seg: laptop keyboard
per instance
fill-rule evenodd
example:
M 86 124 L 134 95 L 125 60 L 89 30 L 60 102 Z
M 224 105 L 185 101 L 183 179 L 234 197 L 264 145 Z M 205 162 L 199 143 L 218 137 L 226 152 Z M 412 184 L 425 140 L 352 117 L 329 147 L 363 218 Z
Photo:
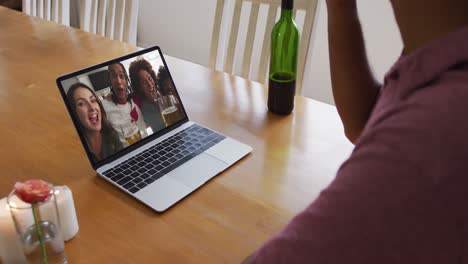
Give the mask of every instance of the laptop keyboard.
M 107 177 L 131 193 L 135 193 L 176 168 L 203 152 L 224 139 L 226 137 L 201 126 L 194 124 L 139 154 L 129 159 L 115 167 L 104 172 L 103 175 Z

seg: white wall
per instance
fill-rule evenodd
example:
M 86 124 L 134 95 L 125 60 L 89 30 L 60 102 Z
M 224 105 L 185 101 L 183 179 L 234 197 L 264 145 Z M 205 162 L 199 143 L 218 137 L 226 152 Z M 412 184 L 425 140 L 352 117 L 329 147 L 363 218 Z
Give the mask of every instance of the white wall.
M 155 45 L 159 45 L 164 53 L 204 65 L 208 65 L 209 52 L 216 0 L 141 0 L 140 5 L 138 25 L 138 45 L 144 47 Z M 370 61 L 378 79 L 382 80 L 384 74 L 397 58 L 401 51 L 402 47 L 400 36 L 394 20 L 392 9 L 389 1 L 358 0 L 359 14 L 362 22 Z M 326 5 L 324 0 L 319 0 L 313 35 L 311 40 L 303 87 L 304 95 L 328 103 L 333 103 L 331 88 L 328 54 L 327 33 L 327 22 Z
M 357 0 L 360 19 L 362 24 L 368 57 L 372 68 L 378 81 L 382 82 L 384 75 L 397 59 L 402 49 L 402 45 L 401 38 L 394 17 L 390 1 Z M 318 7 L 311 44 L 309 51 L 308 62 L 304 82 L 305 85 L 303 90 L 305 96 L 329 103 L 333 103 L 330 75 L 328 52 L 327 16 L 326 3 L 321 0 Z
M 209 53 L 212 29 L 216 4 L 216 0 L 145 0 L 140 0 L 137 40 L 138 46 L 145 47 L 156 45 L 160 46 L 163 52 L 172 56 L 184 59 L 204 65 L 208 64 Z

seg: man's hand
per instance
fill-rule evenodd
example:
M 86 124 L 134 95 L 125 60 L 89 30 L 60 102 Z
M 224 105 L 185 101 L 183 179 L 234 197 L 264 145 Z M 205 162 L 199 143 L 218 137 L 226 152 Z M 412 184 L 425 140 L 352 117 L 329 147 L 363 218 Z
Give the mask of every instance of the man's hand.
M 328 8 L 356 8 L 356 0 L 328 0 L 326 1 Z

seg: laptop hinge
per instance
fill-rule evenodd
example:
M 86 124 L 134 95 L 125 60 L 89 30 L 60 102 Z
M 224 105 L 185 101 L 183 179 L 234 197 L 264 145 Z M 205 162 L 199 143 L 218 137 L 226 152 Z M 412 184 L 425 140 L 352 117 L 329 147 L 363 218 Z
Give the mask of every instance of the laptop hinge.
M 96 172 L 100 173 L 100 174 L 112 168 L 112 166 L 108 164 L 107 164 L 105 165 L 104 165 L 96 169 Z

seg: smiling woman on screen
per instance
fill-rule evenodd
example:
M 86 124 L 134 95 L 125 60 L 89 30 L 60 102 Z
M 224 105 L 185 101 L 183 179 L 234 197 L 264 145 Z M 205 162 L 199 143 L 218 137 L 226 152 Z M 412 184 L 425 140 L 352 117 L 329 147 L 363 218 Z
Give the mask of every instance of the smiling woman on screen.
M 76 83 L 71 86 L 67 93 L 67 97 L 75 114 L 79 121 L 79 125 L 84 135 L 88 145 L 93 155 L 94 160 L 100 160 L 105 158 L 123 148 L 116 131 L 109 125 L 106 113 L 99 98 L 91 88 L 82 83 Z

